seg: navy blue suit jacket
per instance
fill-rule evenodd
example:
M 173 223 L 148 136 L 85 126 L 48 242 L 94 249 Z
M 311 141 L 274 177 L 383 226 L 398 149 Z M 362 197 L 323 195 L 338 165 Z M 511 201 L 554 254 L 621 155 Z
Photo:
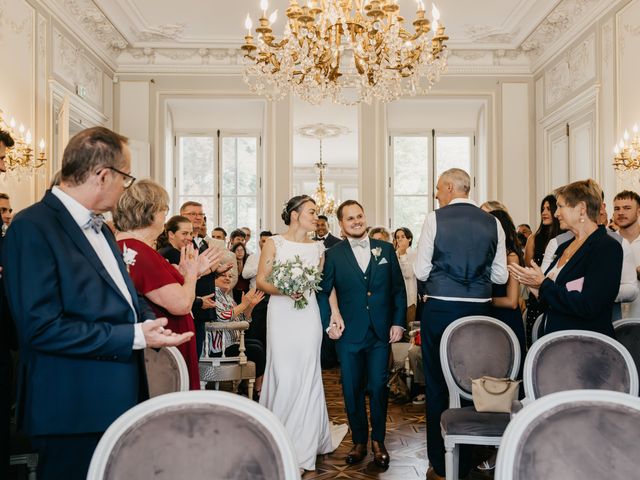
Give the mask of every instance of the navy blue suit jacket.
M 561 270 L 555 281 L 548 279 L 544 280 L 540 288 L 540 299 L 546 308 L 546 320 L 545 333 L 571 329 L 580 329 L 598 332 L 614 337 L 612 322 L 612 308 L 619 289 L 623 257 L 622 245 L 608 235 L 604 227 L 600 226 L 596 231 L 592 233 Z M 572 242 L 566 242 L 558 247 L 555 260 L 548 270 L 553 268 L 564 251 Z M 581 291 L 573 290 L 576 281 L 582 284 Z M 572 291 L 567 290 L 568 283 Z
M 59 199 L 48 191 L 42 201 L 17 214 L 4 240 L 3 257 L 6 293 L 17 327 L 20 346 L 20 362 L 18 404 L 19 421 L 29 435 L 46 435 L 103 432 L 120 415 L 146 397 L 147 390 L 142 351 L 132 351 L 135 316 L 130 306 L 111 278 L 78 225 Z M 104 225 L 103 231 L 115 255 L 126 282 L 140 321 L 150 317 L 147 304 L 141 305 L 112 234 Z
M 384 341 L 389 342 L 389 330 L 392 325 L 406 327 L 406 292 L 403 278 L 397 257 L 392 245 L 387 242 L 370 239 L 371 249 L 381 248 L 381 255 L 377 258 L 372 254 L 368 271 L 363 273 L 358 264 L 348 240 L 344 240 L 325 252 L 325 260 L 321 285 L 322 291 L 318 293 L 318 298 L 324 330 L 329 327 L 330 315 L 329 296 L 333 288 L 336 287 L 339 309 L 345 323 L 345 329 L 339 342 L 358 343 L 364 341 L 368 328 L 372 327 L 377 337 Z

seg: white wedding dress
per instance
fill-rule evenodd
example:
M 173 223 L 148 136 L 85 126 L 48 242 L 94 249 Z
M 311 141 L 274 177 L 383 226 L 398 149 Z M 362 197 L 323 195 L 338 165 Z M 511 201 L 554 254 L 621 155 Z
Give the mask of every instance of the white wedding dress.
M 318 304 L 314 292 L 308 298 L 309 304 L 302 310 L 295 309 L 293 300 L 289 296 L 272 295 L 269 301 L 267 315 L 267 350 L 266 367 L 259 403 L 272 411 L 281 421 L 289 435 L 297 455 L 299 467 L 308 470 L 315 470 L 316 456 L 334 451 L 347 433 L 347 424 L 335 426 L 329 422 L 321 374 L 320 355 L 322 328 Z M 321 242 L 307 243 L 292 242 L 279 235 L 272 237 L 276 247 L 275 262 L 291 260 L 297 255 L 308 265 L 319 265 L 324 248 Z

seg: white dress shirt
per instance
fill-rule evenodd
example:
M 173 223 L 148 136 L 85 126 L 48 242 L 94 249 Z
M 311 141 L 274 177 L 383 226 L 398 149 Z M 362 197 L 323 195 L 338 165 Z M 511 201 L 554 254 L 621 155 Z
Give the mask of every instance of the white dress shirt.
M 626 243 L 631 251 L 631 260 L 633 264 L 633 271 L 634 283 L 640 290 L 640 281 L 637 280 L 637 274 L 636 269 L 640 264 L 640 235 L 630 242 L 626 241 L 623 241 L 623 248 Z M 628 300 L 629 303 L 623 305 L 623 318 L 633 318 L 640 317 L 640 294 L 633 300 Z M 626 254 L 625 256 L 625 264 L 626 262 Z M 623 264 L 623 269 L 625 268 Z
M 414 272 L 418 280 L 425 281 L 427 280 L 431 271 L 434 245 L 437 229 L 436 213 L 435 211 L 428 214 L 425 220 L 417 250 L 417 255 L 414 267 Z M 497 239 L 497 250 L 491 268 L 491 282 L 497 284 L 504 284 L 508 281 L 507 259 L 505 243 L 505 234 L 499 221 L 496 217 Z M 451 301 L 477 302 L 482 303 L 490 301 L 490 298 L 474 298 L 444 297 L 434 296 L 430 298 Z M 466 198 L 455 198 L 449 204 L 465 203 L 477 206 L 473 200 Z M 464 231 L 459 233 L 464 236 Z
M 101 262 L 123 296 L 129 304 L 137 321 L 137 314 L 133 305 L 132 298 L 118 264 L 117 260 L 112 251 L 105 236 L 101 231 L 96 233 L 92 228 L 83 228 L 91 218 L 91 211 L 89 210 L 68 194 L 56 186 L 52 187 L 52 194 L 55 195 L 69 212 L 74 220 L 78 225 L 92 247 Z M 142 349 L 146 347 L 146 343 L 142 329 L 141 323 L 134 323 L 134 338 L 133 349 Z
M 256 279 L 260 258 L 260 252 L 253 254 L 249 255 L 244 265 L 242 272 L 242 278 L 250 280 L 250 288 L 256 288 Z
M 370 260 L 372 255 L 371 250 L 370 242 L 368 236 L 364 236 L 363 238 L 357 239 L 349 237 L 350 245 L 355 257 L 358 264 L 363 273 L 367 270 Z M 364 242 L 366 246 L 361 246 L 359 245 L 355 246 L 351 245 L 351 241 L 355 241 Z

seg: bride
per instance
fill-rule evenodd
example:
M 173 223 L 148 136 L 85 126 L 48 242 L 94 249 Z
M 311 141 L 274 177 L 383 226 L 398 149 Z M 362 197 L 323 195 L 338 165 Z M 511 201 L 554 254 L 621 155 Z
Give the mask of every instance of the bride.
M 321 271 L 324 258 L 324 247 L 321 242 L 310 241 L 308 233 L 315 230 L 317 219 L 316 204 L 310 196 L 304 195 L 294 197 L 288 201 L 282 212 L 282 218 L 288 229 L 284 234 L 269 238 L 262 249 L 256 281 L 259 289 L 271 295 L 267 312 L 267 360 L 260 400 L 260 404 L 272 411 L 282 422 L 292 441 L 301 470 L 315 470 L 316 455 L 334 451 L 347 433 L 347 425 L 334 426 L 329 422 L 322 381 L 320 361 L 320 350 L 322 338 L 322 325 L 315 293 L 307 293 L 308 305 L 302 310 L 294 309 L 294 301 L 302 296 L 302 292 L 291 296 L 285 296 L 273 285 L 267 281 L 274 262 L 292 260 L 298 255 L 306 264 L 317 266 Z

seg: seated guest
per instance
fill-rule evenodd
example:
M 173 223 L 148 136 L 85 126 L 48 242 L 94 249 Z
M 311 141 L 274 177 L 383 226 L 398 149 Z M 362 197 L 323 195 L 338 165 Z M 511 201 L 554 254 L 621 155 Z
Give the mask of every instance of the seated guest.
M 517 228 L 517 233 L 522 235 L 526 239 L 527 239 L 532 235 L 532 231 L 530 226 L 527 224 L 520 224 Z
M 233 289 L 233 298 L 236 303 L 240 303 L 243 294 L 249 290 L 249 280 L 246 280 L 242 275 L 243 270 L 247 260 L 248 256 L 245 245 L 240 242 L 232 247 L 231 251 L 235 254 L 235 256 L 238 272 L 238 279 Z
M 374 227 L 369 230 L 368 234 L 369 238 L 380 240 L 391 243 L 390 233 L 383 227 L 379 226 L 378 227 Z
M 240 243 L 245 244 L 246 240 L 246 234 L 243 230 L 239 229 L 236 229 L 231 232 L 230 236 L 229 245 L 229 250 L 231 250 L 233 246 Z
M 216 227 L 212 230 L 211 235 L 212 239 L 222 240 L 226 245 L 226 241 L 227 233 L 224 228 L 220 227 Z
M 217 322 L 246 321 L 251 322 L 252 312 L 255 306 L 262 300 L 264 293 L 253 288 L 243 295 L 240 303 L 235 302 L 231 294 L 232 288 L 236 278 L 234 272 L 228 271 L 218 276 L 215 281 L 216 287 L 216 306 Z M 224 336 L 225 356 L 239 356 L 240 336 L 239 331 L 218 331 L 216 332 L 207 332 L 207 348 L 210 356 L 222 356 L 222 340 Z M 258 397 L 261 390 L 266 361 L 266 355 L 263 345 L 259 340 L 245 338 L 246 355 L 248 359 L 256 364 L 256 373 L 255 392 Z
M 340 239 L 332 235 L 329 229 L 328 222 L 328 218 L 324 215 L 318 215 L 318 218 L 316 226 L 315 235 L 313 238 L 314 241 L 322 241 L 326 249 L 330 248 L 341 241 Z
M 412 248 L 413 236 L 412 232 L 407 227 L 400 227 L 394 233 L 394 245 L 404 279 L 405 286 L 407 297 L 407 333 L 411 328 L 411 323 L 415 321 L 416 317 L 417 289 L 417 280 L 414 271 L 414 265 L 416 257 L 416 251 Z
M 495 210 L 500 210 L 507 211 L 507 209 L 505 205 L 499 201 L 497 200 L 490 200 L 481 204 L 480 208 L 484 211 L 488 213 L 489 213 Z
M 165 225 L 165 229 L 158 239 L 158 252 L 170 263 L 176 267 L 179 267 L 182 248 L 186 247 L 192 243 L 193 237 L 193 226 L 189 219 L 183 216 L 177 215 L 170 218 Z M 205 336 L 205 322 L 214 320 L 212 310 L 215 306 L 215 302 L 213 298 L 215 296 L 214 287 L 200 291 L 198 287 L 208 278 L 213 284 L 214 278 L 209 274 L 205 274 L 196 282 L 196 297 L 192 305 L 192 313 L 194 318 L 196 349 L 198 359 L 202 353 L 202 347 Z
M 167 328 L 178 333 L 195 332 L 191 310 L 195 295 L 195 284 L 198 276 L 216 267 L 220 257 L 219 252 L 210 249 L 199 255 L 191 245 L 182 248 L 178 270 L 169 264 L 153 247 L 159 235 L 163 230 L 169 201 L 168 193 L 158 184 L 150 180 L 141 180 L 125 191 L 118 201 L 114 214 L 114 221 L 118 230 L 117 240 L 129 273 L 138 292 L 143 295 L 156 315 L 168 319 Z M 200 390 L 199 371 L 195 337 L 178 347 L 187 364 L 191 390 Z
M 523 284 L 529 287 L 532 294 L 538 298 L 546 313 L 545 333 L 571 329 L 578 329 L 594 331 L 613 337 L 612 310 L 619 288 L 622 269 L 623 253 L 620 243 L 607 234 L 606 227 L 597 225 L 602 199 L 602 190 L 592 179 L 572 183 L 556 190 L 557 208 L 555 215 L 563 226 L 574 234 L 574 239 L 559 246 L 556 257 L 546 275 L 535 262 L 531 267 L 524 267 L 514 264 L 509 265 L 510 272 Z
M 522 369 L 526 352 L 526 341 L 524 325 L 520 305 L 520 284 L 511 272 L 506 284 L 492 284 L 492 298 L 490 310 L 490 316 L 500 320 L 512 329 L 518 339 L 521 355 L 519 378 L 522 378 Z M 504 210 L 495 210 L 488 212 L 499 220 L 505 233 L 505 243 L 507 258 L 507 264 L 513 264 L 524 266 L 524 258 L 521 247 L 518 241 L 514 224 L 509 214 Z

